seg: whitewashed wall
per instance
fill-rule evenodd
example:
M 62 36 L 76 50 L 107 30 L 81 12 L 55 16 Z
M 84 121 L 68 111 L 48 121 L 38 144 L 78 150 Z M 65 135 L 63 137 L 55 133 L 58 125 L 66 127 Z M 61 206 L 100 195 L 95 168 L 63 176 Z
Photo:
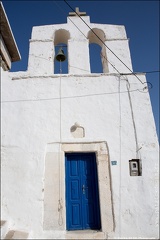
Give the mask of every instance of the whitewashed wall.
M 2 180 L 2 218 L 11 220 L 13 228 L 20 228 L 32 232 L 33 237 L 57 237 L 65 238 L 65 201 L 63 197 L 63 214 L 64 222 L 62 226 L 58 226 L 58 211 L 55 215 L 52 230 L 43 231 L 44 211 L 45 162 L 48 146 L 60 141 L 60 80 L 61 82 L 61 114 L 62 142 L 96 142 L 105 141 L 108 146 L 110 167 L 114 225 L 114 232 L 104 233 L 110 238 L 140 238 L 158 238 L 158 143 L 150 100 L 148 92 L 143 89 L 145 85 L 141 84 L 135 76 L 129 75 L 118 77 L 111 67 L 108 74 L 85 74 L 78 69 L 76 73 L 71 67 L 69 74 L 53 74 L 54 45 L 52 41 L 55 29 L 63 28 L 70 31 L 70 36 L 74 36 L 76 30 L 75 41 L 84 42 L 81 34 L 68 22 L 68 24 L 34 27 L 30 44 L 29 66 L 27 72 L 21 72 L 11 73 L 2 71 Z M 132 68 L 124 26 L 118 26 L 95 24 L 90 26 L 103 29 L 106 34 L 106 39 L 114 49 L 114 44 L 111 40 L 116 38 L 120 39 L 120 48 L 115 50 L 117 55 L 121 53 L 123 60 Z M 130 84 L 130 93 L 139 148 L 139 156 L 142 161 L 142 176 L 134 177 L 129 176 L 129 160 L 137 158 L 136 151 L 135 130 L 134 130 L 126 78 Z M 85 129 L 85 137 L 81 139 L 75 139 L 70 130 L 76 121 Z M 107 53 L 110 58 L 122 72 L 128 72 L 118 61 Z M 55 199 L 52 199 L 57 210 L 58 176 L 55 180 Z M 75 64 L 79 67 L 84 56 L 77 54 Z M 76 18 L 72 17 L 82 27 L 87 34 L 88 29 Z M 83 60 L 90 72 L 87 53 Z M 55 161 L 53 173 L 58 171 L 58 161 Z M 146 81 L 144 74 L 138 75 L 142 82 Z M 110 161 L 117 161 L 117 165 L 112 166 Z M 69 62 L 73 57 L 74 52 L 71 52 Z M 50 59 L 45 65 L 44 58 Z M 64 198 L 64 181 L 62 195 Z M 88 21 L 89 17 L 83 17 Z M 84 50 L 80 47 L 79 51 Z

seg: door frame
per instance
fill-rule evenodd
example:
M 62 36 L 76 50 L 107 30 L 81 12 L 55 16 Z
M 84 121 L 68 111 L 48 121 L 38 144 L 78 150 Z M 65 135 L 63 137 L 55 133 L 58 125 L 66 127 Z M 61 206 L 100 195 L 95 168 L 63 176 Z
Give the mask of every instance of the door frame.
M 95 142 L 87 141 L 83 142 L 79 140 L 75 142 L 70 141 L 66 142 L 56 142 L 48 143 L 46 148 L 45 163 L 45 170 L 44 175 L 45 179 L 44 184 L 44 192 L 43 225 L 43 229 L 49 231 L 55 230 L 64 232 L 64 238 L 72 239 L 75 233 L 75 238 L 77 238 L 76 231 L 66 231 L 66 215 L 65 192 L 65 153 L 70 152 L 96 152 L 96 157 L 98 178 L 99 192 L 100 207 L 101 217 L 101 231 L 100 233 L 104 236 L 114 231 L 115 226 L 113 212 L 111 181 L 110 167 L 109 154 L 107 143 L 104 141 Z M 61 211 L 57 211 L 57 205 L 59 202 L 59 194 L 60 192 L 61 206 Z M 61 224 L 59 226 L 59 219 L 61 220 Z M 83 236 L 83 229 L 82 234 Z
M 108 148 L 107 143 L 103 141 L 104 142 L 84 142 L 62 143 L 61 148 L 62 153 L 63 151 L 63 162 L 65 159 L 65 154 L 68 153 L 80 152 L 81 153 L 94 152 L 96 156 L 97 172 L 98 178 L 99 200 L 100 209 L 101 231 L 104 232 L 108 232 L 106 233 L 112 232 L 114 228 L 113 209 L 111 191 L 111 185 L 110 170 L 109 159 Z M 67 231 L 66 226 L 66 212 L 65 191 L 65 167 L 64 165 L 63 174 L 64 172 L 64 176 L 63 183 L 64 181 L 63 193 L 64 193 L 63 197 L 65 204 L 64 218 L 65 220 L 65 228 Z

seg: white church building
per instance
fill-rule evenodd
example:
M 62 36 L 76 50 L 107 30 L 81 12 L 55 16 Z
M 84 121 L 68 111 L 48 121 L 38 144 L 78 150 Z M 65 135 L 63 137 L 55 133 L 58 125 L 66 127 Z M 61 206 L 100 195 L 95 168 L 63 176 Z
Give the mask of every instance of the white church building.
M 158 239 L 159 219 L 158 209 L 159 183 L 158 179 L 159 159 L 158 151 L 159 147 L 145 73 L 133 73 L 131 58 L 128 40 L 124 26 L 90 23 L 90 17 L 84 12 L 80 12 L 78 8 L 67 17 L 67 23 L 33 27 L 30 42 L 28 65 L 27 71 L 10 72 L 12 62 L 20 60 L 20 55 L 4 9 L 1 2 L 2 21 L 1 42 L 1 181 L 1 221 L 2 239 L 121 239 Z M 93 42 L 101 47 L 102 73 L 91 72 L 89 46 Z M 54 66 L 56 60 L 60 67 L 59 73 L 55 73 Z M 68 65 L 68 73 L 63 73 L 63 66 L 66 60 Z M 57 54 L 56 48 L 58 44 L 61 48 Z M 62 54 L 65 47 L 67 54 Z

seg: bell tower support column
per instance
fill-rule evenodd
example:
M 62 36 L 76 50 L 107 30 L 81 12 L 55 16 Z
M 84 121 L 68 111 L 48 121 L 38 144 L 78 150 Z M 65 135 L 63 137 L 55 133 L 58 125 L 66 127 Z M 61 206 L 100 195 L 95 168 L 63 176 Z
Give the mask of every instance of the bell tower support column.
M 68 59 L 69 69 L 69 74 L 86 74 L 90 73 L 90 69 L 89 52 L 89 43 L 88 39 L 84 39 L 80 40 L 69 40 L 68 43 L 68 51 L 69 55 Z

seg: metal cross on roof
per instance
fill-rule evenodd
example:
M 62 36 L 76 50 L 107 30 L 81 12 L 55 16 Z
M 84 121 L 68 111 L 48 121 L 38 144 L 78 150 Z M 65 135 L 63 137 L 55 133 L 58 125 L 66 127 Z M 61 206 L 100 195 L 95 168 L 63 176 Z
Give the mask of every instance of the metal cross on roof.
M 80 15 L 78 16 L 86 16 L 86 12 L 81 12 L 79 11 L 79 7 L 76 7 L 75 10 L 75 12 L 69 12 L 69 16 L 76 16 Z M 78 14 L 78 15 L 77 15 L 77 14 Z

